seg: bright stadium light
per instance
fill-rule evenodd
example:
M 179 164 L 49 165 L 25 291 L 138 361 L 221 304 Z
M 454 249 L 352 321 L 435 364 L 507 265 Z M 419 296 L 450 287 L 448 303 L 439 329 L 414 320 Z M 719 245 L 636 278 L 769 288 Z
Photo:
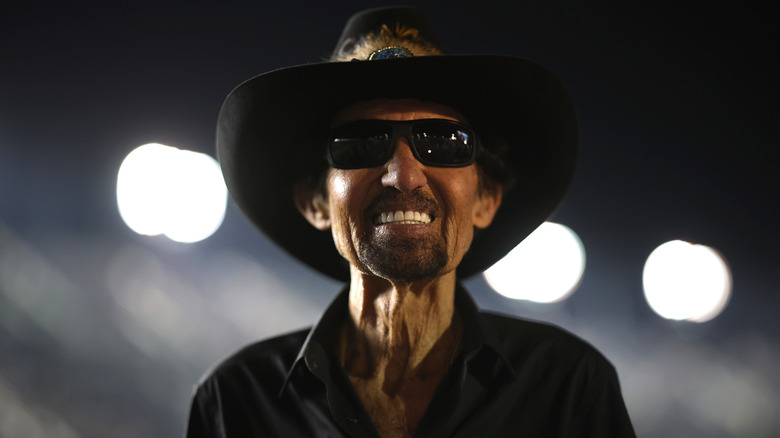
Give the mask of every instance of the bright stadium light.
M 224 218 L 227 202 L 227 192 L 218 163 L 208 155 L 157 144 L 147 144 L 134 149 L 125 159 L 119 169 L 117 180 L 117 199 L 120 216 L 133 231 L 145 235 L 165 235 L 172 240 L 187 243 L 196 242 L 207 238 L 218 229 Z
M 568 297 L 578 286 L 584 271 L 585 263 L 585 252 L 581 241 L 575 232 L 565 226 L 557 223 L 545 222 L 502 259 L 485 271 L 484 275 L 489 285 L 500 294 L 513 299 L 520 299 L 543 303 L 551 303 L 560 301 Z
M 730 269 L 721 255 L 710 247 L 678 240 L 663 243 L 650 254 L 645 264 L 643 274 L 643 283 L 646 300 L 655 313 L 667 319 L 703 322 L 710 320 L 720 314 L 725 307 L 731 295 L 732 280 Z

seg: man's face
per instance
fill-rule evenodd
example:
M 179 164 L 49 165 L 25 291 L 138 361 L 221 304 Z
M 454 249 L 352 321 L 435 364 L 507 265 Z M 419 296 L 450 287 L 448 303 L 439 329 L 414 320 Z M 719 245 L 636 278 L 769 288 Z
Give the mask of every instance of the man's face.
M 407 138 L 398 138 L 393 155 L 383 166 L 363 169 L 330 169 L 326 180 L 327 198 L 327 213 L 335 244 L 340 254 L 362 273 L 374 275 L 393 281 L 406 283 L 449 273 L 457 267 L 472 241 L 474 226 L 485 227 L 490 223 L 500 200 L 500 195 L 481 194 L 478 188 L 478 170 L 475 163 L 467 167 L 447 168 L 425 166 L 414 157 Z M 333 121 L 333 126 L 360 119 L 407 120 L 437 118 L 466 122 L 463 117 L 450 107 L 406 99 L 402 100 L 372 100 L 359 103 L 343 109 Z

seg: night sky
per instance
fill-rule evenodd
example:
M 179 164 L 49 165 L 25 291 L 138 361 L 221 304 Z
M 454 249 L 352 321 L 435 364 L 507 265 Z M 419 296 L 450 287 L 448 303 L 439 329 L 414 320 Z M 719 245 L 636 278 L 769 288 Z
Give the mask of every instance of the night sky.
M 172 6 L 141 2 L 120 6 L 94 6 L 12 1 L 0 6 L 0 272 L 0 344 L 0 402 L 12 405 L 20 428 L 0 426 L 0 436 L 37 436 L 23 425 L 32 424 L 46 436 L 175 436 L 183 430 L 190 388 L 210 364 L 247 342 L 311 323 L 340 286 L 291 261 L 253 228 L 231 204 L 223 227 L 207 241 L 187 246 L 135 235 L 124 225 L 116 209 L 115 176 L 123 157 L 140 144 L 157 142 L 214 155 L 215 121 L 222 101 L 232 88 L 248 78 L 277 68 L 319 61 L 330 53 L 349 14 L 383 2 L 204 2 Z M 585 246 L 589 263 L 580 289 L 566 302 L 546 306 L 512 302 L 490 292 L 479 277 L 467 283 L 479 305 L 558 324 L 595 343 L 616 365 L 637 430 L 647 436 L 768 436 L 779 424 L 780 392 L 773 370 L 780 365 L 780 327 L 774 314 L 780 307 L 778 208 L 780 188 L 777 177 L 780 118 L 775 16 L 764 7 L 704 2 L 610 6 L 571 2 L 515 2 L 489 0 L 476 2 L 421 1 L 451 53 L 509 54 L 534 60 L 556 72 L 571 92 L 581 123 L 581 153 L 577 174 L 567 198 L 552 219 L 577 231 Z M 700 325 L 668 322 L 653 314 L 642 297 L 641 270 L 647 256 L 659 243 L 682 238 L 715 247 L 731 266 L 735 286 L 730 304 L 718 318 Z M 198 329 L 143 332 L 143 317 L 117 295 L 113 259 L 155 261 L 182 326 Z M 298 291 L 295 295 L 263 295 L 274 309 L 306 309 L 279 322 L 258 323 L 234 302 L 252 293 L 225 294 L 235 286 L 225 272 L 236 268 L 236 259 L 275 273 L 267 289 Z M 659 390 L 652 376 L 690 382 L 697 371 L 721 383 L 710 398 L 693 383 L 673 395 L 671 382 Z M 700 401 L 728 394 L 745 394 L 740 406 L 753 406 L 725 421 L 716 413 L 729 411 L 728 402 L 707 404 Z M 192 296 L 210 311 L 191 310 Z M 653 387 L 656 404 L 640 400 Z M 8 424 L 12 414 L 0 414 L 0 424 Z

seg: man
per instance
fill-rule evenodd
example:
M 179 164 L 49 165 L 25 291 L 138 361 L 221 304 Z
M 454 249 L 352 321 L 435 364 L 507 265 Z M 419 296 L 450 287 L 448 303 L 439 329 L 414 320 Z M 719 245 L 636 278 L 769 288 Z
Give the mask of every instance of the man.
M 349 21 L 331 61 L 270 72 L 245 82 L 230 94 L 220 114 L 217 140 L 219 157 L 232 196 L 252 221 L 280 245 L 313 268 L 349 283 L 312 329 L 253 344 L 224 361 L 200 383 L 193 400 L 187 437 L 321 436 L 390 437 L 431 436 L 471 437 L 476 436 L 634 436 L 613 367 L 591 346 L 558 328 L 479 312 L 458 280 L 488 268 L 546 219 L 562 198 L 573 174 L 577 140 L 576 118 L 566 91 L 552 73 L 529 61 L 507 56 L 447 56 L 424 16 L 414 8 L 387 8 L 360 12 Z

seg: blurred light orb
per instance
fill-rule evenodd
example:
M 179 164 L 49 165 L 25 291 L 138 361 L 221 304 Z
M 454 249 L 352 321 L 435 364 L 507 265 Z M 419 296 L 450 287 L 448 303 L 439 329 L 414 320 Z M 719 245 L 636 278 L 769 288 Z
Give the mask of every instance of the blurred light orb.
M 645 297 L 651 308 L 659 315 L 667 319 L 704 322 L 712 319 L 721 313 L 730 298 L 732 286 L 731 272 L 724 258 L 715 250 L 710 247 L 678 240 L 674 240 L 660 245 L 649 255 L 643 270 L 643 284 Z
M 129 153 L 120 166 L 117 179 L 117 201 L 120 215 L 129 228 L 139 234 L 152 236 L 162 234 L 175 241 L 185 243 L 197 242 L 210 236 L 218 229 L 224 218 L 227 202 L 227 190 L 218 163 L 208 155 L 158 144 L 145 144 Z
M 558 302 L 568 297 L 580 283 L 585 267 L 585 252 L 582 242 L 575 232 L 563 225 L 550 222 L 545 222 L 503 258 L 484 272 L 485 278 L 490 286 L 498 293 L 509 298 L 526 300 L 542 303 L 551 303 Z

